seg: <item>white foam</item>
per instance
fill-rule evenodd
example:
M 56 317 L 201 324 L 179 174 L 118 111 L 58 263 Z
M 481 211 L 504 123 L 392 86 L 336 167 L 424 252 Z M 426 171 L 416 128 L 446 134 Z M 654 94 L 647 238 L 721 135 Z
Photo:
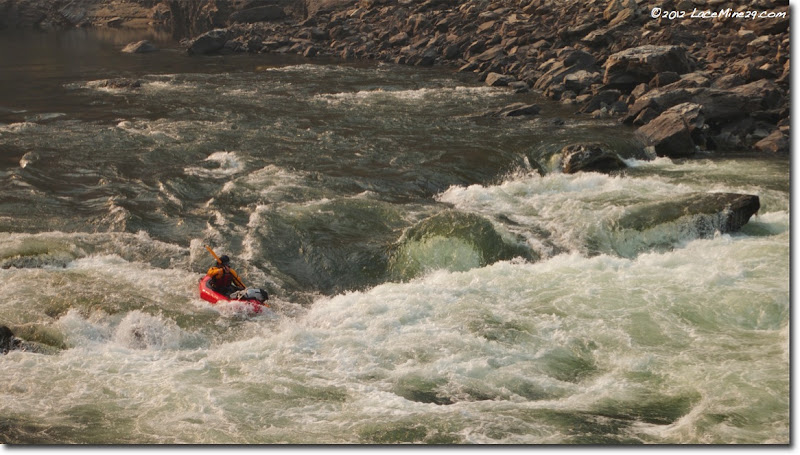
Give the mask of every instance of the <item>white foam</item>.
M 391 100 L 395 101 L 416 102 L 423 100 L 444 100 L 481 98 L 501 95 L 505 93 L 493 87 L 469 87 L 459 86 L 457 87 L 433 88 L 426 88 L 402 90 L 386 90 L 381 88 L 377 89 L 316 95 L 316 99 L 323 100 L 331 104 L 348 103 L 378 102 Z
M 183 169 L 186 174 L 205 178 L 226 178 L 239 173 L 243 171 L 245 166 L 243 161 L 237 153 L 230 151 L 221 151 L 213 153 L 204 159 L 205 162 L 217 163 L 217 167 L 212 169 L 196 166 L 190 166 Z

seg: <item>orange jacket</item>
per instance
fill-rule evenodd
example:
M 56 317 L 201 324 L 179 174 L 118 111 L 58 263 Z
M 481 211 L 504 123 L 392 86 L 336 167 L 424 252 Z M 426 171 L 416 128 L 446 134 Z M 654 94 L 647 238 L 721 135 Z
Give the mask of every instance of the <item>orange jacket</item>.
M 228 267 L 213 266 L 208 270 L 207 275 L 212 277 L 212 286 L 220 289 L 224 289 L 228 287 L 232 284 L 236 285 L 238 288 L 241 281 L 237 273 L 232 268 Z

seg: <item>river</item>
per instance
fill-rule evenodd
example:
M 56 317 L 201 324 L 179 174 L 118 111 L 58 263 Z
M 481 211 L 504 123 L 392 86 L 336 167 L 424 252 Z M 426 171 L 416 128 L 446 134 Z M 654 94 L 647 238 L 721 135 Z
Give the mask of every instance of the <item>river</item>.
M 86 30 L 55 33 L 5 33 L 0 38 L 0 320 L 33 348 L 0 356 L 0 442 L 28 444 L 342 444 L 763 444 L 787 444 L 790 436 L 790 160 L 742 153 L 678 161 L 645 158 L 627 126 L 573 114 L 578 108 L 479 84 L 474 77 L 441 68 L 425 69 L 368 62 L 319 61 L 287 56 L 240 55 L 191 57 L 165 35 Z M 614 221 L 634 207 L 668 201 L 692 192 L 735 192 L 759 195 L 761 208 L 740 233 L 705 235 L 676 223 L 639 233 L 620 232 Z M 230 256 L 244 283 L 269 290 L 271 310 L 257 315 L 234 303 L 213 306 L 198 298 L 197 282 L 213 261 L 203 245 Z M 553 157 L 564 145 L 587 141 L 601 142 L 624 157 L 630 169 L 619 175 L 558 173 Z M 530 118 L 497 118 L 481 114 L 516 102 L 539 103 L 543 113 Z M 162 50 L 144 55 L 120 53 L 125 44 L 146 36 Z

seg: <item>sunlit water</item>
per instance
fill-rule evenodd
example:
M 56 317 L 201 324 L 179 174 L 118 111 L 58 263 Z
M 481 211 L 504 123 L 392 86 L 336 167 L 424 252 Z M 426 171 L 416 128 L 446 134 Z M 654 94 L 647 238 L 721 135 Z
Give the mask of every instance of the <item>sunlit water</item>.
M 35 349 L 0 356 L 0 443 L 501 443 L 524 444 L 601 443 L 787 443 L 789 439 L 789 160 L 740 156 L 686 161 L 646 160 L 626 127 L 573 115 L 576 108 L 480 85 L 464 74 L 380 64 L 321 62 L 274 56 L 188 57 L 162 37 L 150 37 L 165 48 L 152 55 L 122 55 L 118 49 L 136 37 L 76 31 L 60 35 L 3 36 L 2 60 L 0 115 L 0 320 Z M 618 230 L 613 222 L 637 205 L 667 201 L 692 192 L 735 192 L 759 195 L 762 209 L 740 233 L 703 236 L 679 223 L 634 233 Z M 203 244 L 231 256 L 245 283 L 270 290 L 272 310 L 256 316 L 235 303 L 212 306 L 198 298 L 197 281 L 212 261 Z M 565 144 L 598 141 L 622 155 L 631 167 L 623 175 L 557 173 L 554 156 Z M 541 103 L 542 115 L 526 119 L 498 119 L 482 114 L 518 101 Z M 117 77 L 139 86 L 108 84 Z

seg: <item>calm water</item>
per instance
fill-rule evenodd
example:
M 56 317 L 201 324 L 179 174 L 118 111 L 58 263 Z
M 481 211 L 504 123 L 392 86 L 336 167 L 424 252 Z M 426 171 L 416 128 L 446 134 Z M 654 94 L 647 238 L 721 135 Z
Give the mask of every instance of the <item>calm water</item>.
M 576 108 L 477 84 L 473 78 L 444 70 L 366 63 L 345 64 L 274 56 L 188 57 L 164 35 L 149 35 L 163 50 L 150 55 L 122 55 L 120 49 L 139 35 L 77 30 L 61 34 L 0 35 L 0 322 L 39 350 L 0 356 L 0 443 L 549 443 L 789 443 L 789 161 L 745 156 L 678 161 L 644 159 L 628 128 L 571 114 Z M 614 222 L 634 208 L 692 193 L 721 191 L 759 194 L 762 209 L 740 233 L 701 238 L 691 225 L 679 222 L 634 232 L 620 231 Z M 230 256 L 246 284 L 270 290 L 274 311 L 254 316 L 235 304 L 212 306 L 197 297 L 197 280 L 212 263 L 204 244 Z M 623 175 L 560 174 L 554 156 L 565 144 L 598 140 L 622 155 L 632 168 Z M 542 115 L 531 119 L 497 119 L 481 114 L 519 101 L 541 103 Z

